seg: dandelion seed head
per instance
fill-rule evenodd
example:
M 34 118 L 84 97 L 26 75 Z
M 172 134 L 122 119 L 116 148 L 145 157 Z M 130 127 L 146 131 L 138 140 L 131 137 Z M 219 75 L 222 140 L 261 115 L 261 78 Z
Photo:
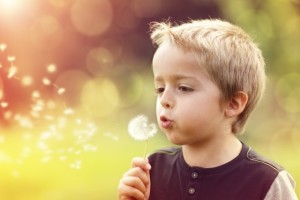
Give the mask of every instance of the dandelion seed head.
M 112 139 L 112 140 L 117 141 L 119 140 L 119 137 L 109 132 L 105 133 L 104 136 L 105 136 Z
M 153 123 L 149 124 L 148 119 L 145 115 L 139 115 L 130 120 L 130 121 L 128 125 L 128 131 L 131 137 L 132 137 L 136 140 L 146 140 L 149 138 L 154 136 L 157 132 L 157 128 L 155 124 Z

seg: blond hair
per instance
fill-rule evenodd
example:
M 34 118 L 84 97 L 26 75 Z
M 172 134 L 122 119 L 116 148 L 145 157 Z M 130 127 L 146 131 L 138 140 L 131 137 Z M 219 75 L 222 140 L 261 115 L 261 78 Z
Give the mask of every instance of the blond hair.
M 216 19 L 206 19 L 204 20 L 193 20 L 189 22 L 174 26 L 168 22 L 164 22 L 160 23 L 156 22 L 152 23 L 150 28 L 151 32 L 151 38 L 154 44 L 158 46 L 166 42 L 170 42 L 186 52 L 192 53 L 195 57 L 199 65 L 204 67 L 209 75 L 219 88 L 222 94 L 222 101 L 230 100 L 239 90 L 248 94 L 248 101 L 243 111 L 232 125 L 232 133 L 243 132 L 247 120 L 261 98 L 265 87 L 265 81 L 264 60 L 261 51 L 253 41 L 249 35 L 240 28 L 228 22 Z

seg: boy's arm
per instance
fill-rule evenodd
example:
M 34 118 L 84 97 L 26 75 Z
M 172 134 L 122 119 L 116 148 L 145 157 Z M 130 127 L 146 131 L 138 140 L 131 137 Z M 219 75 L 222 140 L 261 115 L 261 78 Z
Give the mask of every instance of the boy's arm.
M 149 172 L 151 168 L 150 164 L 149 164 L 148 160 L 141 158 L 134 158 L 132 161 L 132 168 L 125 173 L 123 177 L 120 181 L 118 188 L 118 199 L 121 200 L 148 200 L 150 193 L 150 174 Z
M 294 189 L 295 187 L 295 183 L 293 179 L 290 174 L 286 171 L 281 171 L 276 178 L 270 188 L 264 200 L 298 200 L 297 196 Z

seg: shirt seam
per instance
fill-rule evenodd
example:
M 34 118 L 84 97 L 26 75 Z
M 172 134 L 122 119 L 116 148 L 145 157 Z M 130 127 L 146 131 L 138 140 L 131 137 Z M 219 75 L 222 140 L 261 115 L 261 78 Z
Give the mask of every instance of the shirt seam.
M 277 169 L 276 167 L 271 164 L 267 162 L 256 158 L 252 158 L 249 154 L 251 150 L 251 148 L 250 146 L 247 152 L 247 158 L 251 160 L 252 161 L 264 164 L 265 165 L 270 167 L 279 173 L 280 173 L 281 170 Z

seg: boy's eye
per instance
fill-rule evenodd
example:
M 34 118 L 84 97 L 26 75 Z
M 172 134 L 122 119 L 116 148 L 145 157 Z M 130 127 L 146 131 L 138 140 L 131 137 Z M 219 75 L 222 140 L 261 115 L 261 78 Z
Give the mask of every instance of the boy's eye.
M 159 87 L 155 89 L 156 94 L 160 94 L 164 92 L 164 88 L 163 87 Z
M 180 86 L 179 85 L 178 90 L 185 92 L 189 92 L 194 90 L 193 89 L 189 87 L 185 86 Z

